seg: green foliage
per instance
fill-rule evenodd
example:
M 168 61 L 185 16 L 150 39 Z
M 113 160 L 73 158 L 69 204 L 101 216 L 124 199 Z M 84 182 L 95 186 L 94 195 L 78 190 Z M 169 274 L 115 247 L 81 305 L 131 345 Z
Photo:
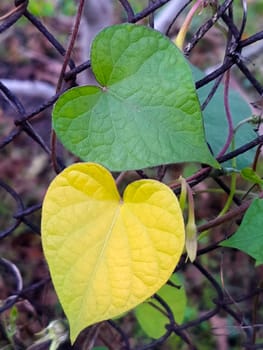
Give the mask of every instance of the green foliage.
M 164 334 L 166 330 L 165 326 L 168 322 L 168 318 L 165 314 L 165 310 L 161 306 L 156 299 L 151 299 L 146 302 L 142 304 L 135 308 L 135 315 L 141 327 L 148 336 L 152 338 L 156 339 L 160 337 Z M 185 313 L 186 305 L 186 296 L 184 288 L 181 284 L 180 279 L 174 273 L 169 280 L 175 285 L 180 287 L 178 288 L 169 284 L 164 285 L 157 294 L 170 306 L 172 312 L 176 322 L 179 324 L 183 321 Z M 164 311 L 160 313 L 160 309 Z
M 179 50 L 165 37 L 158 32 L 145 27 L 129 24 L 123 24 L 110 27 L 99 33 L 93 42 L 91 53 L 91 59 L 93 71 L 100 86 L 89 86 L 72 89 L 60 97 L 53 111 L 53 126 L 62 143 L 71 151 L 82 159 L 100 163 L 114 171 L 137 169 L 168 163 L 193 161 L 205 163 L 217 167 L 218 165 L 211 155 L 207 147 L 204 135 L 202 117 L 193 82 L 191 71 L 185 59 Z
M 263 183 L 260 173 L 260 164 L 254 164 L 257 172 L 250 168 L 256 151 L 252 150 L 237 157 L 237 167 L 233 159 L 230 169 L 228 162 L 219 172 L 211 171 L 211 178 L 224 175 L 222 188 L 213 188 L 210 182 L 201 182 L 200 162 L 218 167 L 206 144 L 206 139 L 215 157 L 222 148 L 229 132 L 224 104 L 222 84 L 202 115 L 199 107 L 210 91 L 214 82 L 196 91 L 194 81 L 203 77 L 203 73 L 193 67 L 193 78 L 187 62 L 179 50 L 165 37 L 151 29 L 136 25 L 125 24 L 111 27 L 99 34 L 93 43 L 91 56 L 92 66 L 99 85 L 71 89 L 61 97 L 54 108 L 53 123 L 58 135 L 66 147 L 82 159 L 101 163 L 113 170 L 146 168 L 145 172 L 136 172 L 143 178 L 144 174 L 150 178 L 132 182 L 135 172 L 122 173 L 116 181 L 104 168 L 104 176 L 93 169 L 85 174 L 85 164 L 73 165 L 67 175 L 59 174 L 50 187 L 43 206 L 42 240 L 53 283 L 44 286 L 47 328 L 35 335 L 34 317 L 39 328 L 39 316 L 34 305 L 19 299 L 19 304 L 1 314 L 2 338 L 0 348 L 11 349 L 19 347 L 41 348 L 50 342 L 50 350 L 63 349 L 63 343 L 69 340 L 69 326 L 60 320 L 61 314 L 69 319 L 70 327 L 75 327 L 71 341 L 75 339 L 84 327 L 111 317 L 122 310 L 134 308 L 138 333 L 133 332 L 134 318 L 127 315 L 115 322 L 132 338 L 132 347 L 140 346 L 140 336 L 155 339 L 163 335 L 169 322 L 165 309 L 151 295 L 159 295 L 169 306 L 177 323 L 192 321 L 190 341 L 202 350 L 217 348 L 210 334 L 221 334 L 229 340 L 233 331 L 239 336 L 243 328 L 236 326 L 236 319 L 230 324 L 213 324 L 214 319 L 221 317 L 226 322 L 227 313 L 217 315 L 208 322 L 202 322 L 202 316 L 215 306 L 213 300 L 219 296 L 221 280 L 218 273 L 219 265 L 216 252 L 198 255 L 199 266 L 207 267 L 206 271 L 190 264 L 189 259 L 182 259 L 179 268 L 185 268 L 189 300 L 187 304 L 184 288 L 177 289 L 168 284 L 161 287 L 170 276 L 184 248 L 183 217 L 178 205 L 176 211 L 171 211 L 175 198 L 171 189 L 152 178 L 157 178 L 179 191 L 177 176 L 184 172 L 200 185 L 195 187 L 196 217 L 202 223 L 208 218 L 215 218 L 207 223 L 209 228 L 206 232 L 199 230 L 207 242 L 198 240 L 200 250 L 209 252 L 209 244 L 217 239 L 218 231 L 213 229 L 232 205 L 233 195 L 242 202 L 246 196 L 254 198 Z M 27 288 L 29 281 L 42 276 L 42 253 L 37 239 L 31 237 L 35 219 L 40 217 L 34 209 L 42 199 L 43 187 L 41 187 L 41 199 L 26 188 L 20 178 L 14 184 L 14 190 L 6 191 L 1 183 L 0 226 L 9 229 L 9 223 L 16 225 L 9 231 L 13 234 L 1 248 L 1 253 L 10 255 L 15 265 L 20 256 L 24 264 L 18 264 Z M 232 237 L 222 242 L 221 246 L 241 250 L 256 260 L 256 266 L 263 263 L 263 243 L 262 226 L 263 199 L 255 199 L 247 211 L 240 227 Z M 230 90 L 229 100 L 235 129 L 234 142 L 228 151 L 244 145 L 257 136 L 251 127 L 260 124 L 260 114 L 253 117 L 249 106 L 239 94 Z M 60 14 L 73 15 L 78 5 L 77 0 L 29 0 L 29 9 L 34 15 L 45 18 L 46 24 L 55 23 L 54 18 L 60 20 Z M 96 326 L 84 337 L 78 338 L 92 350 L 108 350 L 107 346 L 94 346 L 105 342 L 110 348 L 114 347 L 117 333 L 104 324 L 101 328 Z M 20 287 L 4 264 L 1 268 L 1 279 L 12 276 L 3 289 L 1 306 L 8 306 L 14 287 Z M 240 277 L 223 265 L 225 286 L 234 300 L 238 300 L 242 282 L 237 286 L 234 282 Z M 27 157 L 28 177 L 36 189 L 46 174 L 46 155 L 43 172 L 32 161 L 32 170 Z M 260 26 L 260 14 L 263 4 L 252 0 L 248 14 L 254 16 L 253 26 Z M 187 345 L 174 333 L 162 348 L 182 350 Z M 244 14 L 240 0 L 233 0 L 233 16 L 238 29 Z M 0 7 L 3 25 L 14 12 L 10 1 L 3 0 Z M 30 43 L 24 49 L 31 48 L 31 39 L 27 40 L 27 31 L 7 48 L 6 55 L 12 56 L 14 46 L 21 43 Z M 148 0 L 130 0 L 133 9 L 136 13 L 155 2 Z M 245 270 L 241 257 L 236 269 L 246 277 L 254 278 L 258 270 Z M 197 28 L 202 21 L 211 17 L 211 6 L 203 7 L 201 16 L 195 16 Z M 256 310 L 260 299 L 256 296 L 254 300 L 254 312 L 251 324 L 244 323 L 248 330 L 262 315 Z M 11 184 L 13 171 L 22 174 L 20 165 L 11 171 L 3 164 L 1 170 Z M 23 130 L 14 117 L 8 128 L 8 141 L 15 135 L 11 125 Z M 17 154 L 13 155 L 12 145 L 2 158 L 10 158 L 12 163 L 19 163 Z M 155 165 L 192 161 L 182 170 L 181 165 L 151 167 Z M 55 310 L 53 284 L 61 301 L 57 313 Z M 117 0 L 113 4 L 126 21 L 127 14 Z M 217 217 L 227 192 L 224 183 L 230 187 L 227 204 Z M 48 44 L 39 51 L 55 59 Z M 35 337 L 31 347 L 27 337 L 23 340 L 23 332 Z M 123 188 L 129 183 L 122 198 L 116 187 Z M 31 192 L 24 202 L 19 193 Z M 170 279 L 176 286 L 181 282 L 173 275 Z M 229 310 L 235 318 L 235 305 L 229 305 Z M 0 126 L 1 136 L 5 139 L 5 128 Z M 108 333 L 114 337 L 114 343 L 110 344 Z M 19 67 L 22 56 L 14 61 Z M 246 25 L 243 40 L 250 29 Z M 237 315 L 244 313 L 241 306 L 237 311 Z M 140 23 L 148 23 L 148 15 Z M 28 22 L 25 18 L 18 21 L 23 24 Z M 180 218 L 180 226 L 176 220 L 177 214 Z M 213 277 L 220 285 L 216 288 Z M 254 291 L 248 290 L 248 298 Z M 3 124 L 10 122 L 4 117 Z
M 183 162 L 201 162 L 217 167 L 217 163 L 210 153 L 206 144 L 200 105 L 211 91 L 212 83 L 198 90 L 197 96 L 190 67 L 181 53 L 166 37 L 147 27 L 129 24 L 111 26 L 99 33 L 93 42 L 91 50 L 91 63 L 98 85 L 73 88 L 62 95 L 57 102 L 53 111 L 53 127 L 64 146 L 85 161 L 100 163 L 113 171 L 147 168 L 156 165 Z M 58 203 L 58 190 L 66 191 L 62 173 L 58 176 L 49 190 L 44 202 L 42 226 L 45 253 L 48 260 L 56 289 L 71 325 L 71 338 L 73 342 L 80 331 L 87 325 L 110 317 L 114 317 L 141 302 L 147 297 L 147 293 L 135 303 L 131 305 L 119 306 L 108 314 L 103 311 L 99 317 L 96 309 L 90 319 L 82 312 L 83 304 L 74 303 L 74 308 L 69 310 L 68 302 L 73 294 L 64 294 L 65 283 L 60 287 L 61 269 L 58 271 L 57 252 L 53 255 L 57 239 L 53 226 L 62 227 L 63 234 L 69 237 L 72 232 L 79 232 L 80 227 L 90 229 L 99 237 L 103 234 L 115 233 L 115 225 L 117 234 L 124 233 L 128 226 L 121 226 L 110 219 L 103 232 L 94 219 L 107 212 L 109 193 L 102 191 L 98 179 L 89 192 L 90 180 L 82 178 L 86 170 L 81 170 L 77 177 L 77 169 L 73 165 L 71 170 L 67 169 L 71 176 L 66 180 L 67 188 L 72 180 L 71 191 L 67 195 L 68 200 L 62 199 L 58 217 L 53 209 Z M 229 129 L 224 106 L 224 86 L 220 86 L 204 113 L 204 121 L 208 142 L 216 156 L 225 144 Z M 256 136 L 251 125 L 240 123 L 251 115 L 250 107 L 236 92 L 230 91 L 229 98 L 234 127 L 238 127 L 234 135 L 234 144 L 238 148 Z M 147 303 L 139 305 L 135 310 L 135 315 L 144 332 L 151 338 L 159 338 L 165 333 L 166 315 L 158 310 L 159 306 L 155 299 L 151 301 L 155 308 Z M 184 290 L 165 285 L 158 293 L 170 307 L 178 324 L 183 320 L 186 306 L 186 298 Z M 263 258 L 255 252 L 257 239 L 263 239 L 255 233 L 255 240 L 244 239 L 244 228 L 249 217 L 249 210 L 239 231 L 222 245 L 235 247 L 248 253 L 261 263 Z M 98 206 L 97 199 L 91 207 L 97 212 L 88 219 L 86 213 L 91 213 L 89 206 L 84 211 L 85 217 L 81 218 L 76 215 L 72 228 L 68 231 L 62 224 L 63 215 L 61 208 L 65 205 L 65 214 L 70 206 L 72 211 L 79 212 L 74 206 L 86 205 L 98 191 L 101 196 Z M 240 155 L 237 159 L 237 166 L 244 169 L 241 173 L 246 180 L 260 184 L 262 180 L 252 171 L 244 167 L 252 163 L 253 151 Z M 89 306 L 98 298 L 106 304 L 114 305 L 104 296 L 100 296 L 101 282 L 99 277 L 99 282 L 95 281 L 93 290 L 97 292 L 86 299 Z M 87 239 L 80 244 L 74 235 L 75 249 L 79 256 L 83 254 L 81 250 L 85 246 L 85 251 L 95 244 Z M 80 191 L 75 192 L 75 186 L 80 180 L 86 191 L 84 197 L 79 198 Z M 82 261 L 79 270 L 74 269 L 74 279 L 77 270 L 82 284 L 83 266 L 93 265 Z M 197 69 L 192 67 L 195 80 L 202 78 L 203 74 Z M 152 216 L 145 213 L 143 206 L 140 210 L 140 218 Z M 76 167 L 99 167 L 90 162 Z M 109 251 L 114 253 L 114 259 L 120 258 L 116 250 L 110 247 Z M 116 208 L 119 213 L 120 199 L 114 197 Z M 154 223 L 148 221 L 146 228 L 152 227 L 157 230 Z M 140 203 L 144 203 L 146 191 L 141 196 Z M 123 222 L 126 216 L 121 213 L 119 222 Z M 90 250 L 89 258 L 95 259 L 96 254 L 92 255 Z M 81 310 L 76 313 L 76 306 L 81 306 Z M 86 173 L 92 178 L 94 171 Z M 178 281 L 173 275 L 173 281 L 176 285 Z M 118 295 L 118 303 L 124 296 Z M 66 272 L 65 262 L 60 259 Z M 107 184 L 106 177 L 101 183 Z M 73 276 L 67 279 L 72 283 Z M 105 278 L 107 268 L 102 274 Z M 102 205 L 105 201 L 105 207 L 102 211 Z M 113 220 L 119 220 L 118 214 Z M 65 252 L 60 257 L 69 255 Z M 148 296 L 152 294 L 152 288 Z
M 255 199 L 252 203 L 247 211 L 239 228 L 234 235 L 230 238 L 222 242 L 220 246 L 236 248 L 240 250 L 253 257 L 256 261 L 257 266 L 263 264 L 263 233 L 262 229 L 263 225 L 263 199 Z
M 215 156 L 220 152 L 225 143 L 229 129 L 226 116 L 224 104 L 224 97 L 223 86 L 220 86 L 206 108 L 203 113 L 205 129 L 207 140 Z M 250 107 L 236 91 L 230 90 L 229 99 L 234 128 L 243 120 L 251 116 L 252 113 Z M 254 139 L 256 135 L 251 124 L 245 124 L 239 127 L 234 137 L 235 143 L 235 149 Z M 237 159 L 237 167 L 241 169 L 252 164 L 254 153 L 254 149 L 238 156 Z M 201 105 L 204 102 L 210 92 L 214 82 L 212 82 L 197 90 Z M 192 66 L 193 74 L 196 81 L 204 77 L 203 73 L 195 67 Z M 226 162 L 223 166 L 228 166 Z M 227 150 L 232 152 L 232 149 Z
M 10 312 L 9 316 L 4 319 L 4 326 L 7 337 L 10 343 L 10 344 L 14 345 L 14 341 L 13 339 L 17 332 L 17 327 L 18 311 L 16 306 L 13 306 L 10 311 Z
M 242 178 L 246 180 L 255 184 L 257 184 L 261 186 L 263 185 L 263 181 L 259 175 L 251 168 L 248 167 L 241 170 L 241 174 Z
M 75 0 L 29 0 L 29 4 L 28 8 L 30 12 L 31 12 L 35 15 L 41 17 L 55 17 L 58 9 L 59 8 L 60 13 L 61 13 L 67 16 L 71 16 L 75 14 L 76 10 L 76 5 L 74 1 Z
M 49 17 L 54 16 L 55 9 L 55 5 L 53 0 L 30 0 L 29 3 L 29 11 L 31 11 L 34 15 L 39 16 L 44 16 Z
M 67 16 L 71 16 L 75 14 L 76 12 L 76 4 L 74 0 L 59 0 L 58 4 L 63 14 Z

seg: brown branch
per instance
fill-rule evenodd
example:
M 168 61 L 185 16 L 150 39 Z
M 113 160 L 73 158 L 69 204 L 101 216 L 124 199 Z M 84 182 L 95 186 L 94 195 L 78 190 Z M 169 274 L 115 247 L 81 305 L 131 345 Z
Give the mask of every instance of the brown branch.
M 253 200 L 250 200 L 245 202 L 237 208 L 231 210 L 224 215 L 216 218 L 206 223 L 199 226 L 198 227 L 197 229 L 199 233 L 215 227 L 220 225 L 224 223 L 240 216 L 246 212 L 246 211 L 249 207 L 252 201 Z M 262 199 L 263 197 L 263 192 L 261 192 L 258 198 Z

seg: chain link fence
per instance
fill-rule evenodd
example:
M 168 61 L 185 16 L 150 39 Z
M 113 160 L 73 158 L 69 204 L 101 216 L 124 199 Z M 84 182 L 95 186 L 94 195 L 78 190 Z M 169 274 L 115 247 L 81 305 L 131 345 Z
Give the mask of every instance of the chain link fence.
M 40 97 L 34 97 L 33 102 L 23 95 L 23 91 L 16 93 L 16 87 L 6 83 L 5 74 L 7 67 L 3 64 L 1 70 L 0 89 L 1 93 L 0 146 L 0 228 L 1 248 L 0 269 L 1 275 L 0 286 L 1 342 L 6 345 L 1 349 L 49 349 L 53 341 L 43 330 L 55 320 L 63 318 L 62 310 L 58 305 L 41 249 L 40 228 L 41 200 L 54 173 L 53 164 L 58 163 L 58 172 L 74 159 L 60 145 L 56 155 L 51 144 L 52 135 L 51 126 L 51 108 L 62 92 L 78 83 L 78 75 L 90 69 L 90 60 L 76 64 L 72 58 L 72 51 L 76 38 L 78 26 L 75 22 L 69 47 L 65 48 L 43 21 L 29 11 L 28 1 L 16 0 L 0 18 L 0 34 L 4 38 L 7 32 L 13 30 L 12 35 L 16 36 L 16 28 L 22 20 L 36 31 L 47 43 L 52 56 L 60 60 L 62 68 L 57 79 L 57 86 L 46 96 L 44 91 Z M 152 341 L 143 337 L 134 337 L 134 318 L 132 314 L 125 317 L 124 321 L 112 320 L 86 330 L 81 333 L 73 347 L 64 336 L 60 349 L 90 349 L 97 344 L 106 346 L 110 349 L 135 349 L 139 350 L 154 349 L 206 349 L 198 344 L 198 332 L 208 337 L 209 348 L 216 347 L 220 350 L 231 349 L 231 333 L 237 345 L 232 348 L 255 349 L 263 349 L 263 343 L 256 340 L 256 334 L 262 335 L 262 322 L 254 317 L 259 306 L 263 290 L 258 284 L 256 273 L 247 267 L 252 262 L 242 256 L 226 259 L 227 269 L 237 271 L 244 268 L 243 280 L 236 281 L 240 286 L 232 293 L 228 293 L 218 275 L 220 271 L 221 258 L 218 241 L 214 240 L 198 251 L 198 258 L 190 267 L 184 255 L 176 270 L 187 274 L 191 281 L 195 281 L 195 275 L 203 282 L 199 285 L 190 288 L 189 300 L 193 294 L 194 307 L 199 310 L 180 325 L 175 321 L 171 307 L 158 295 L 154 296 L 162 313 L 167 317 L 166 331 L 161 337 Z M 227 38 L 222 62 L 195 84 L 197 89 L 213 81 L 213 87 L 203 107 L 207 105 L 221 82 L 224 73 L 235 67 L 244 78 L 250 82 L 253 93 L 262 96 L 263 87 L 249 67 L 243 56 L 243 50 L 263 40 L 263 30 L 245 38 L 243 34 L 246 25 L 247 9 L 246 0 L 240 1 L 238 5 L 242 11 L 241 20 L 236 24 L 232 0 L 221 1 L 204 1 L 204 6 L 217 5 L 217 10 L 189 39 L 183 51 L 187 57 L 191 57 L 207 32 L 221 21 L 227 33 Z M 136 13 L 128 0 L 119 0 L 118 4 L 127 22 L 134 23 L 138 22 L 155 26 L 154 12 L 173 2 L 168 0 L 150 0 L 142 11 Z M 261 146 L 263 142 L 263 136 L 257 136 L 254 140 L 220 157 L 218 162 L 223 162 L 249 150 Z M 244 201 L 236 199 L 237 208 L 229 212 L 228 223 L 241 218 L 249 204 Z M 165 30 L 168 35 L 184 9 L 191 5 L 191 1 L 181 1 L 181 7 L 172 18 L 168 19 Z M 211 176 L 209 171 L 204 171 L 188 181 L 192 187 L 202 183 Z M 204 330 L 207 324 L 214 325 L 213 321 L 227 319 L 230 323 L 222 328 Z M 218 177 L 214 180 L 224 192 L 228 193 L 229 189 L 226 183 Z M 175 335 L 180 338 L 180 344 L 169 348 L 168 339 Z M 12 310 L 18 310 L 20 316 L 14 316 L 19 325 L 12 331 Z M 202 300 L 207 289 L 209 292 L 207 305 L 201 305 L 197 300 Z M 67 326 L 61 323 L 56 335 L 66 334 Z M 82 10 L 85 2 L 79 2 L 78 7 L 77 19 Z M 204 232 L 209 227 L 209 223 L 199 227 L 199 232 Z M 37 342 L 33 335 L 42 330 Z M 227 343 L 219 344 L 222 337 L 227 339 Z M 215 225 L 216 228 L 223 223 L 218 220 Z M 34 66 L 34 58 L 27 58 Z M 213 263 L 209 263 L 207 259 L 212 259 Z

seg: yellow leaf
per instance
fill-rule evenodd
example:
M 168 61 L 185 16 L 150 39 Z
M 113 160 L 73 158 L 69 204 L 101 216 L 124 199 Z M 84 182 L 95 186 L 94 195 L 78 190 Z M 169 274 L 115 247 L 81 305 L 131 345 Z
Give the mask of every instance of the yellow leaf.
M 121 200 L 112 176 L 106 169 L 96 163 L 77 163 L 67 168 L 54 179 L 49 188 L 44 200 L 42 214 L 42 239 L 44 252 L 49 266 L 53 283 L 70 325 L 71 341 L 74 342 L 80 331 L 91 324 L 114 317 L 135 307 L 153 294 L 167 281 L 174 269 L 182 253 L 185 239 L 183 217 L 176 196 L 166 185 L 154 180 L 139 180 L 128 185 Z

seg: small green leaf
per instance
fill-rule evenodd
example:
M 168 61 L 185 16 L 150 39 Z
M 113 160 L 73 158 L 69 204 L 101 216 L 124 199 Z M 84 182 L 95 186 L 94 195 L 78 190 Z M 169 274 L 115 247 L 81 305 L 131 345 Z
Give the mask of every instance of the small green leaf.
M 225 143 L 228 132 L 228 127 L 224 105 L 223 86 L 219 86 L 219 87 L 212 99 L 203 112 L 205 129 L 208 142 L 215 156 L 219 153 Z M 239 122 L 251 116 L 252 112 L 249 105 L 237 92 L 230 88 L 229 100 L 234 127 L 236 127 Z M 247 123 L 239 127 L 235 135 L 235 148 L 241 147 L 243 145 L 252 140 L 257 136 L 253 129 L 253 125 Z M 252 164 L 255 151 L 252 149 L 242 154 L 237 157 L 237 166 L 239 170 Z M 201 105 L 203 103 L 210 92 L 214 82 L 212 82 L 197 90 Z M 200 70 L 193 66 L 192 69 L 195 80 L 199 80 L 205 76 Z M 230 162 L 222 164 L 226 166 Z
M 54 15 L 55 11 L 55 6 L 53 1 L 51 0 L 30 0 L 29 3 L 29 11 L 31 11 L 34 15 L 39 16 L 43 16 L 50 17 Z
M 160 337 L 164 334 L 166 330 L 165 325 L 169 323 L 169 319 L 157 309 L 151 305 L 147 301 L 137 307 L 135 310 L 135 315 L 141 327 L 148 336 L 155 339 Z M 167 284 L 161 288 L 157 294 L 168 304 L 172 311 L 176 322 L 180 324 L 184 318 L 186 306 L 186 296 L 185 291 L 183 286 L 177 288 L 171 285 Z M 181 285 L 181 282 L 177 276 L 173 274 L 170 279 L 171 282 L 176 285 Z M 151 303 L 162 309 L 159 303 L 154 299 L 150 299 Z
M 16 306 L 15 305 L 11 308 L 10 313 L 10 317 L 9 315 L 10 322 L 12 325 L 16 325 L 15 324 L 18 318 L 18 310 Z
M 263 229 L 262 231 L 263 223 L 263 199 L 255 199 L 252 203 L 247 211 L 239 228 L 235 234 L 230 238 L 222 242 L 220 245 L 226 247 L 230 247 L 238 249 L 246 253 L 252 257 L 256 260 L 256 266 L 263 264 Z
M 190 67 L 182 54 L 170 40 L 158 32 L 144 26 L 129 24 L 123 24 L 109 27 L 99 33 L 93 42 L 91 52 L 92 69 L 100 86 L 88 86 L 74 88 L 63 94 L 57 102 L 53 111 L 53 126 L 62 143 L 71 151 L 83 160 L 97 162 L 114 171 L 144 168 L 161 164 L 195 161 L 209 164 L 218 168 L 217 163 L 208 149 L 204 134 L 202 117 Z
M 251 168 L 248 167 L 241 170 L 241 174 L 242 178 L 255 184 L 262 185 L 263 185 L 263 181 L 257 173 Z

